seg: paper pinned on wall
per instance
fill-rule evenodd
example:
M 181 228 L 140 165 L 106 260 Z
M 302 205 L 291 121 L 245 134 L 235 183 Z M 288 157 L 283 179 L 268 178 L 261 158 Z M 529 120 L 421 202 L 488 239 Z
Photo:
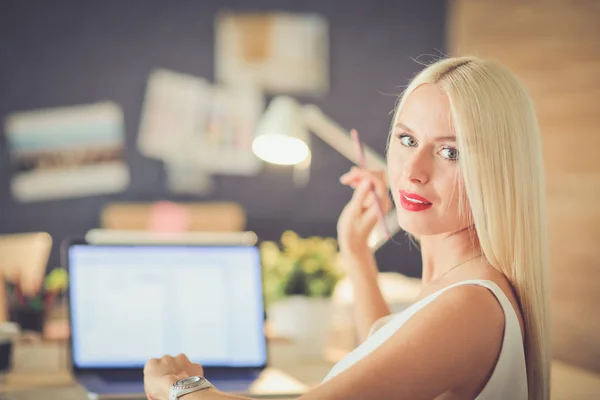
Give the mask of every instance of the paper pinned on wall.
M 113 102 L 104 102 L 94 104 L 20 112 L 8 115 L 5 119 L 5 131 L 9 150 L 12 173 L 11 190 L 13 197 L 19 201 L 26 202 L 95 195 L 99 194 L 121 192 L 129 185 L 130 177 L 128 168 L 124 160 L 124 133 L 123 114 L 121 108 Z
M 268 13 L 241 13 L 223 12 L 218 16 L 216 24 L 216 42 L 215 71 L 219 82 L 228 84 L 248 80 L 255 81 L 269 93 L 278 94 L 286 93 L 291 94 L 320 95 L 325 94 L 329 89 L 329 48 L 327 19 L 317 14 Z
M 252 175 L 257 173 L 263 165 L 253 153 L 251 147 L 256 125 L 264 108 L 264 101 L 261 90 L 253 83 L 239 84 L 228 86 L 214 86 L 203 78 L 164 69 L 152 71 L 149 79 L 141 118 L 140 131 L 138 137 L 138 146 L 143 155 L 164 161 L 170 190 L 179 193 L 206 193 L 211 187 L 210 174 Z
M 194 154 L 197 165 L 212 173 L 239 175 L 253 175 L 259 172 L 263 164 L 256 156 L 252 150 L 252 144 L 255 134 L 257 124 L 264 109 L 265 103 L 262 92 L 258 87 L 250 82 L 240 83 L 234 85 L 226 86 L 213 86 L 205 109 L 198 116 L 197 129 L 192 138 L 190 149 Z
M 209 95 L 211 85 L 205 79 L 164 69 L 159 69 L 152 72 L 149 77 L 142 111 L 138 141 L 138 146 L 141 153 L 147 156 L 167 161 L 179 159 L 186 146 L 193 137 L 200 110 L 206 107 L 205 103 Z

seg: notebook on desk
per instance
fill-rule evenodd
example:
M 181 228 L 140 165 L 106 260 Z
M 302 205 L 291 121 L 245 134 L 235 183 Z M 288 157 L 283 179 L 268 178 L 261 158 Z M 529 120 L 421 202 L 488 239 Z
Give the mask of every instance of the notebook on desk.
M 284 373 L 267 368 L 267 349 L 264 328 L 264 312 L 260 252 L 256 245 L 211 245 L 206 243 L 191 245 L 155 244 L 133 245 L 103 245 L 74 241 L 64 244 L 62 255 L 69 272 L 69 306 L 72 335 L 70 353 L 73 375 L 87 390 L 101 398 L 134 398 L 143 396 L 143 367 L 148 358 L 184 353 L 193 361 L 203 364 L 206 377 L 221 391 L 255 397 L 269 397 L 296 396 L 304 391 L 304 386 Z

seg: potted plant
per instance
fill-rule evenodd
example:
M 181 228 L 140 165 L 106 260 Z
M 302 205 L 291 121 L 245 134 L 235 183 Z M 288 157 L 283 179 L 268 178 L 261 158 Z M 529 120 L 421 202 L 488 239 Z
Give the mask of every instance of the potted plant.
M 330 311 L 330 298 L 337 283 L 343 275 L 337 264 L 338 249 L 336 240 L 332 238 L 314 237 L 302 238 L 292 231 L 285 231 L 279 243 L 267 241 L 261 244 L 267 313 L 274 334 L 312 343 L 311 348 L 321 352 L 327 334 Z

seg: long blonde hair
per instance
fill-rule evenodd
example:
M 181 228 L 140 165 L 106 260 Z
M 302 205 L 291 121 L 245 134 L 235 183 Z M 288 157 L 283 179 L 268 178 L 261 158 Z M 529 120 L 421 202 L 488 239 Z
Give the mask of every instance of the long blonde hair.
M 482 251 L 488 262 L 508 278 L 516 291 L 524 318 L 525 332 L 525 350 L 529 396 L 530 400 L 549 400 L 550 363 L 549 266 L 545 217 L 545 187 L 539 127 L 531 98 L 514 74 L 497 63 L 473 57 L 458 57 L 440 60 L 428 66 L 415 77 L 400 98 L 394 121 L 409 94 L 419 86 L 426 83 L 438 85 L 448 97 L 460 152 L 459 166 L 464 180 L 466 193 L 460 193 L 462 206 L 469 203 L 470 213 Z

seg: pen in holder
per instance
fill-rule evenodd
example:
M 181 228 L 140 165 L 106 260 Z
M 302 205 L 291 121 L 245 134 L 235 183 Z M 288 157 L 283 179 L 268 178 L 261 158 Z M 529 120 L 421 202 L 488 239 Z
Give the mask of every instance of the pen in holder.
M 54 304 L 57 297 L 66 290 L 67 284 L 67 275 L 65 270 L 61 268 L 55 268 L 46 278 L 42 287 L 37 295 L 31 296 L 25 296 L 21 290 L 18 283 L 7 283 L 7 289 L 9 301 L 9 312 L 10 320 L 18 324 L 22 331 L 31 331 L 43 333 L 46 316 Z

